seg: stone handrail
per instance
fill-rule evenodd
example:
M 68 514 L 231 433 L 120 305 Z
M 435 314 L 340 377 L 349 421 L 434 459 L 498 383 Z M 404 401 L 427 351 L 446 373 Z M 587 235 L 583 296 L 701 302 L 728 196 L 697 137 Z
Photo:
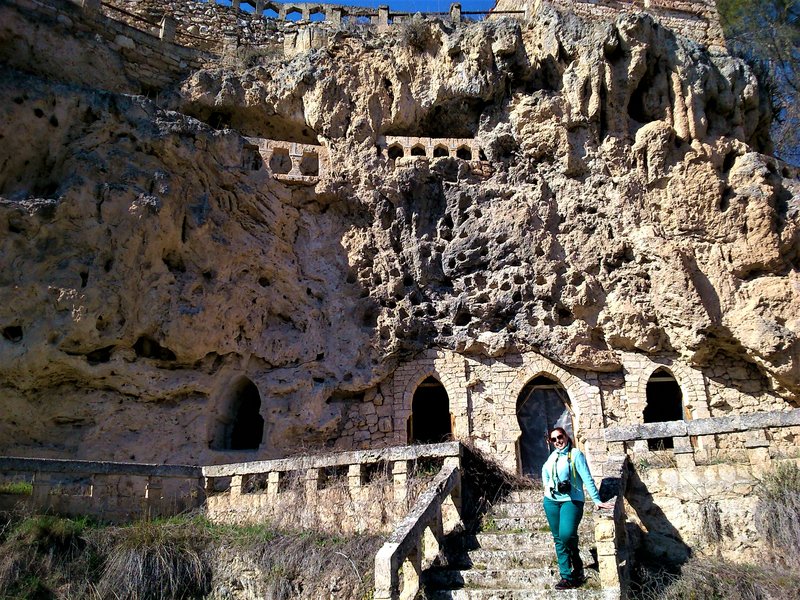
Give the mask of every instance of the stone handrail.
M 34 458 L 0 457 L 0 472 L 11 476 L 11 480 L 23 480 L 32 484 L 32 491 L 29 497 L 11 498 L 12 505 L 22 501 L 32 509 L 71 515 L 91 515 L 114 521 L 140 517 L 175 514 L 202 505 L 202 468 L 193 466 Z
M 443 537 L 461 524 L 460 509 L 461 478 L 459 458 L 448 459 L 430 486 L 417 500 L 410 512 L 400 523 L 376 555 L 375 562 L 375 600 L 410 600 L 415 598 L 420 588 L 420 577 L 423 568 L 438 556 Z
M 647 440 L 666 438 L 672 438 L 674 455 L 679 467 L 696 465 L 695 448 L 691 438 L 717 435 L 741 433 L 747 434 L 744 445 L 750 462 L 754 464 L 768 460 L 770 443 L 766 434 L 766 429 L 800 426 L 800 408 L 786 411 L 759 412 L 721 417 L 703 418 L 685 421 L 674 421 L 625 425 L 608 428 L 604 433 L 609 453 L 619 455 L 625 454 L 629 444 L 633 443 L 634 453 L 647 452 Z
M 605 432 L 605 441 L 610 442 L 621 442 L 668 437 L 679 437 L 709 435 L 741 432 L 772 427 L 784 427 L 800 425 L 800 409 L 794 409 L 787 411 L 760 412 L 722 417 L 704 418 L 686 421 L 678 421 L 625 425 L 607 428 Z
M 477 161 L 481 159 L 482 150 L 477 140 L 470 138 L 439 138 L 396 136 L 386 136 L 382 148 L 386 150 L 390 158 L 416 156 L 431 158 L 438 156 L 447 156 Z

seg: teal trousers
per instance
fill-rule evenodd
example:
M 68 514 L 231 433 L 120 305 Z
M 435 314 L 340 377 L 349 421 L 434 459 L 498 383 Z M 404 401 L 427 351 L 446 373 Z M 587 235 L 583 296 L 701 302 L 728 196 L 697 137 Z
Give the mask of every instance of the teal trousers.
M 584 501 L 574 501 L 558 502 L 544 497 L 544 509 L 554 540 L 560 575 L 564 579 L 578 583 L 583 576 L 583 563 L 580 557 L 578 542 L 578 527 L 583 515 Z

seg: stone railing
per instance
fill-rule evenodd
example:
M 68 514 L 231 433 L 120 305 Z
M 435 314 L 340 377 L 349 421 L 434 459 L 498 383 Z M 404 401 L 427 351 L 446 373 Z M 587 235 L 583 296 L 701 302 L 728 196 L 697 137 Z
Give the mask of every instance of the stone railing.
M 390 531 L 391 526 L 408 513 L 411 490 L 409 484 L 414 467 L 426 462 L 458 464 L 461 446 L 458 442 L 427 445 L 391 447 L 375 450 L 347 452 L 226 465 L 202 467 L 206 483 L 206 511 L 210 520 L 224 522 L 242 522 L 268 519 L 280 525 L 300 525 L 338 532 Z M 302 523 L 289 523 L 288 518 L 300 519 Z
M 442 157 L 448 157 L 460 159 L 466 161 L 472 174 L 481 177 L 487 177 L 491 175 L 493 170 L 477 140 L 469 138 L 438 138 L 395 136 L 385 136 L 383 142 L 378 144 L 382 154 L 397 165 L 411 165 L 414 158 L 425 158 L 430 159 Z
M 708 452 L 714 444 L 713 436 L 732 434 L 744 434 L 744 447 L 748 460 L 756 465 L 770 460 L 770 441 L 767 435 L 768 429 L 800 426 L 800 408 L 787 411 L 761 412 L 722 417 L 703 418 L 695 420 L 626 425 L 609 428 L 604 431 L 609 454 L 616 455 L 624 455 L 629 449 L 638 456 L 648 453 L 648 440 L 667 438 L 672 438 L 675 461 L 678 467 L 696 465 L 698 456 Z M 701 443 L 696 447 L 691 438 L 697 438 Z
M 420 587 L 420 579 L 423 568 L 429 566 L 439 554 L 444 536 L 461 526 L 461 483 L 460 458 L 455 456 L 445 460 L 444 465 L 428 489 L 422 493 L 407 516 L 402 520 L 376 555 L 375 562 L 375 600 L 411 600 L 417 597 Z
M 191 466 L 142 464 L 72 460 L 0 457 L 0 483 L 31 484 L 31 495 L 0 494 L 0 507 L 9 508 L 23 504 L 27 509 L 66 515 L 89 515 L 116 522 L 145 517 L 173 515 L 202 505 L 204 498 L 201 468 Z
M 604 478 L 601 485 L 601 497 L 616 496 L 613 510 L 598 509 L 594 513 L 594 533 L 600 583 L 606 600 L 623 597 L 630 575 L 631 558 L 625 525 L 627 519 L 625 505 L 625 494 L 628 488 L 630 473 L 630 462 L 626 455 L 609 456 L 603 472 L 611 475 Z
M 329 157 L 327 149 L 321 146 L 259 138 L 245 138 L 248 142 L 243 146 L 242 167 L 247 170 L 254 171 L 265 169 L 276 179 L 288 183 L 314 185 L 329 169 Z

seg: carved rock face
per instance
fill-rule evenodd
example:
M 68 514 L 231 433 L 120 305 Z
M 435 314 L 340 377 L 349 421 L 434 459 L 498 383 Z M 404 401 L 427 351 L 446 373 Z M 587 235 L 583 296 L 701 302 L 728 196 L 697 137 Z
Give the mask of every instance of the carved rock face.
M 730 356 L 750 363 L 775 399 L 800 392 L 798 229 L 800 186 L 794 170 L 764 156 L 765 111 L 755 79 L 744 64 L 726 55 L 712 56 L 643 17 L 623 16 L 612 26 L 592 26 L 545 9 L 528 25 L 500 20 L 454 28 L 431 26 L 423 48 L 404 46 L 400 29 L 379 38 L 334 37 L 327 48 L 247 70 L 208 68 L 177 83 L 166 107 L 135 97 L 56 84 L 52 80 L 14 73 L 0 79 L 3 142 L 0 146 L 0 243 L 2 266 L 0 297 L 0 453 L 75 453 L 79 456 L 181 462 L 220 459 L 210 449 L 231 419 L 224 408 L 245 374 L 259 389 L 264 424 L 262 457 L 335 442 L 343 424 L 344 396 L 374 389 L 401 359 L 432 345 L 498 357 L 514 352 L 536 351 L 564 365 L 589 371 L 619 370 L 618 350 L 680 357 L 702 368 Z M 244 136 L 324 145 L 329 155 L 314 187 L 277 179 L 250 153 Z M 388 158 L 385 135 L 477 139 L 488 168 L 454 156 Z M 187 115 L 208 119 L 223 112 L 238 131 L 214 128 Z

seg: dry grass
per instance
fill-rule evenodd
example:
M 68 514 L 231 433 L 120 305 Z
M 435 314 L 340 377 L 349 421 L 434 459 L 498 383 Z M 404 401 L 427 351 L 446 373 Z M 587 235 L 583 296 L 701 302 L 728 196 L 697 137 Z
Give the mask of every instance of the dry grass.
M 796 569 L 800 568 L 800 506 L 800 468 L 793 462 L 780 463 L 775 470 L 767 474 L 760 482 L 758 489 L 759 498 L 755 515 L 757 529 L 769 545 L 773 561 L 777 564 L 788 566 Z

